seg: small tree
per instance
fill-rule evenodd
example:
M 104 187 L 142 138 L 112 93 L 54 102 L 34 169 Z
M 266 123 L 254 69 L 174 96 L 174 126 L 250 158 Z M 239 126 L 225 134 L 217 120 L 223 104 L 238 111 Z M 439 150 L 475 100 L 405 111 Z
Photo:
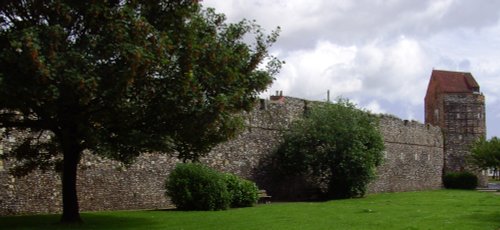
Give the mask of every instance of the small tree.
M 288 175 L 307 174 L 318 186 L 323 188 L 327 198 L 344 198 L 361 196 L 365 195 L 367 183 L 375 177 L 375 170 L 382 160 L 384 146 L 382 137 L 378 130 L 377 118 L 365 111 L 360 110 L 347 100 L 340 100 L 336 103 L 318 106 L 313 108 L 311 112 L 303 119 L 294 122 L 284 137 L 284 141 L 279 147 L 273 160 L 278 167 L 278 173 L 284 176 Z
M 473 146 L 471 151 L 472 153 L 469 159 L 471 163 L 480 169 L 485 170 L 489 169 L 494 171 L 493 172 L 494 179 L 496 176 L 500 178 L 500 175 L 497 174 L 500 169 L 500 138 L 494 137 L 489 140 L 483 138 L 477 141 Z

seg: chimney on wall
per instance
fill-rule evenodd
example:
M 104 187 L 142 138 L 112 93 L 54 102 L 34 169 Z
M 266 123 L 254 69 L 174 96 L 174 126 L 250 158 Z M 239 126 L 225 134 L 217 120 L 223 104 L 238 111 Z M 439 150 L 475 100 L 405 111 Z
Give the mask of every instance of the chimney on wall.
M 285 100 L 285 97 L 283 96 L 283 92 L 282 90 L 280 91 L 276 91 L 276 94 L 274 96 L 270 96 L 270 102 L 273 103 L 284 104 Z

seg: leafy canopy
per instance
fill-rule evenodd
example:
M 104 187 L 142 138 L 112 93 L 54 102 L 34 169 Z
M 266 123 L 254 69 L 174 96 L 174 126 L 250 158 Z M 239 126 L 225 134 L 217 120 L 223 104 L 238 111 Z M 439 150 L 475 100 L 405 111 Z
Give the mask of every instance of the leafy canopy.
M 500 169 L 500 139 L 497 137 L 492 137 L 489 141 L 483 138 L 477 141 L 473 146 L 471 152 L 472 153 L 469 159 L 471 163 L 480 169 L 486 170 L 491 168 L 496 175 Z
M 28 144 L 16 156 L 28 161 L 33 158 L 40 162 L 45 162 L 57 155 L 59 149 L 51 146 L 59 145 L 65 129 L 70 129 L 79 149 L 86 149 L 129 163 L 140 153 L 146 151 L 177 151 L 181 159 L 195 159 L 209 151 L 213 145 L 235 134 L 240 122 L 233 114 L 241 110 L 250 108 L 257 94 L 268 86 L 281 63 L 273 58 L 266 69 L 256 68 L 267 56 L 267 49 L 277 38 L 276 32 L 266 37 L 257 25 L 249 21 L 242 21 L 236 24 L 224 24 L 225 16 L 215 13 L 213 9 L 203 9 L 192 1 L 59 1 L 13 1 L 2 4 L 0 14 L 0 106 L 3 110 L 0 114 L 0 121 L 3 127 L 25 129 L 38 133 L 50 131 L 56 135 L 49 143 L 38 140 L 38 134 L 25 140 Z M 257 38 L 252 46 L 244 43 L 243 38 L 247 33 L 254 33 Z M 40 155 L 36 151 L 46 154 L 44 161 L 40 161 Z
M 382 137 L 378 129 L 377 118 L 367 112 L 357 109 L 355 105 L 344 99 L 332 104 L 328 103 L 314 107 L 306 117 L 293 123 L 290 130 L 284 135 L 284 141 L 277 150 L 274 157 L 274 161 L 278 166 L 278 171 L 282 176 L 305 175 L 325 192 L 326 198 L 343 198 L 363 196 L 367 185 L 375 176 L 375 169 L 382 161 L 384 145 Z
M 15 157 L 23 163 L 14 170 L 22 175 L 36 168 L 49 169 L 60 165 L 63 172 L 63 220 L 67 209 L 78 210 L 78 206 L 66 207 L 68 203 L 76 204 L 76 170 L 82 151 L 87 150 L 103 156 L 129 163 L 143 151 L 177 152 L 179 158 L 195 160 L 209 151 L 214 145 L 235 135 L 242 121 L 233 114 L 250 109 L 258 93 L 266 89 L 279 69 L 282 62 L 268 55 L 268 47 L 277 40 L 277 31 L 267 36 L 255 22 L 244 20 L 234 24 L 226 24 L 224 15 L 215 13 L 214 9 L 205 9 L 195 0 L 110 0 L 104 1 L 36 0 L 2 1 L 0 5 L 0 127 L 30 132 L 6 157 Z M 254 43 L 247 43 L 252 36 Z M 267 66 L 261 65 L 267 59 Z

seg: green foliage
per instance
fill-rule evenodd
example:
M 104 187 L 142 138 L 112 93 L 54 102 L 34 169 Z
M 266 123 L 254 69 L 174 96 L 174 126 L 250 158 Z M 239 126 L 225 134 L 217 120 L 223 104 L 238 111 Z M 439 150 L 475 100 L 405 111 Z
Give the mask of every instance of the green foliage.
M 472 190 L 476 188 L 478 184 L 478 180 L 477 176 L 472 173 L 468 172 L 457 172 L 455 173 L 448 173 L 444 175 L 443 180 L 443 184 L 445 188 L 452 189 L 465 189 Z
M 22 163 L 14 171 L 24 175 L 36 168 L 46 169 L 61 168 L 63 172 L 63 205 L 63 209 L 78 213 L 75 185 L 77 165 L 84 150 L 130 164 L 141 152 L 176 152 L 181 160 L 195 160 L 209 152 L 214 145 L 235 135 L 243 123 L 234 113 L 251 108 L 258 94 L 270 85 L 282 62 L 268 54 L 268 47 L 276 41 L 277 31 L 267 35 L 254 22 L 245 20 L 232 24 L 225 23 L 225 16 L 201 7 L 199 1 L 183 0 L 111 1 L 28 0 L 24 1 L 1 1 L 0 6 L 0 127 L 32 132 L 4 157 L 14 157 Z M 53 136 L 50 140 L 40 138 L 47 135 Z M 266 58 L 267 66 L 259 68 Z M 252 44 L 246 43 L 254 38 Z
M 358 109 L 349 101 L 340 99 L 337 103 L 318 106 L 313 108 L 311 112 L 303 119 L 295 121 L 284 137 L 284 141 L 276 151 L 273 161 L 277 168 L 277 174 L 284 177 L 302 174 L 306 176 L 325 192 L 327 198 L 344 198 L 361 196 L 365 194 L 367 185 L 375 176 L 376 167 L 381 163 L 384 149 L 383 140 L 378 128 L 377 118 L 367 112 Z
M 472 153 L 469 159 L 469 161 L 480 169 L 492 169 L 494 173 L 498 173 L 500 169 L 500 138 L 494 137 L 489 140 L 483 139 L 478 140 L 473 146 L 471 151 Z
M 166 182 L 166 193 L 179 210 L 224 210 L 230 207 L 248 207 L 252 206 L 257 202 L 258 196 L 258 190 L 256 185 L 252 182 L 228 173 L 224 174 L 216 171 L 198 163 L 186 163 L 182 164 L 178 164 L 174 170 L 170 174 Z
M 232 174 L 225 174 L 225 178 L 228 190 L 231 196 L 231 207 L 250 207 L 257 203 L 258 199 L 258 189 L 255 183 L 238 177 Z
M 166 182 L 166 195 L 168 195 L 179 210 L 223 210 L 228 209 L 231 203 L 231 195 L 228 191 L 225 177 L 220 173 L 201 164 L 195 163 L 187 163 L 185 164 L 178 164 L 174 170 L 170 174 Z
M 141 152 L 176 150 L 182 159 L 196 159 L 209 151 L 212 146 L 233 136 L 241 126 L 241 120 L 233 114 L 251 107 L 257 95 L 271 83 L 273 75 L 279 70 L 281 62 L 267 54 L 268 47 L 278 38 L 276 32 L 266 36 L 257 24 L 244 20 L 235 24 L 226 24 L 224 15 L 215 13 L 214 9 L 204 9 L 195 1 L 115 1 L 107 2 L 43 1 L 11 1 L 0 6 L 0 90 L 1 126 L 9 128 L 29 129 L 34 132 L 49 132 L 56 136 L 52 145 L 60 144 L 63 133 L 72 132 L 79 149 L 85 149 L 129 163 Z M 35 139 L 29 142 L 35 151 L 40 148 L 52 156 L 58 152 L 43 146 L 47 144 Z M 255 44 L 249 44 L 244 42 L 249 34 L 255 36 Z M 259 64 L 269 57 L 268 68 L 258 68 Z M 19 158 L 31 158 L 34 154 L 25 156 L 20 153 Z

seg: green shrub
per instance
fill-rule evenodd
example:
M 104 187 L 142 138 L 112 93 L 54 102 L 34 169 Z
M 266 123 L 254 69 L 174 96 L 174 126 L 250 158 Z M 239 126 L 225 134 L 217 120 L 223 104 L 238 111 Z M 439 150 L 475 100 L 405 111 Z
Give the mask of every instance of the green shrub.
M 355 105 L 344 99 L 339 99 L 338 103 L 330 103 L 320 106 L 312 107 L 307 116 L 292 123 L 290 128 L 284 135 L 284 140 L 271 157 L 271 171 L 279 181 L 274 184 L 278 184 L 284 178 L 304 177 L 320 192 L 319 196 L 328 199 L 359 197 L 364 195 L 368 185 L 375 177 L 376 167 L 382 163 L 383 158 L 384 142 L 378 127 L 378 118 L 366 111 L 357 109 Z M 284 186 L 283 190 L 290 189 Z
M 251 207 L 257 202 L 258 198 L 258 189 L 256 185 L 251 181 L 240 178 L 235 175 L 231 174 L 225 174 L 225 178 L 228 190 L 230 194 L 231 198 L 231 207 Z
M 445 188 L 450 189 L 469 189 L 471 190 L 476 188 L 478 184 L 478 180 L 477 176 L 472 173 L 468 172 L 458 172 L 454 173 L 447 173 L 443 178 L 443 184 Z
M 227 189 L 226 181 L 224 175 L 214 170 L 200 164 L 192 163 L 185 164 L 178 164 L 174 170 L 170 174 L 166 182 L 166 193 L 179 210 L 224 210 L 229 208 L 231 201 L 231 197 Z
M 258 189 L 254 182 L 240 178 L 237 176 L 229 173 L 223 174 L 200 164 L 190 163 L 185 164 L 178 164 L 174 170 L 170 174 L 166 182 L 166 193 L 179 210 L 223 210 L 232 207 L 247 207 L 252 206 L 258 201 Z

